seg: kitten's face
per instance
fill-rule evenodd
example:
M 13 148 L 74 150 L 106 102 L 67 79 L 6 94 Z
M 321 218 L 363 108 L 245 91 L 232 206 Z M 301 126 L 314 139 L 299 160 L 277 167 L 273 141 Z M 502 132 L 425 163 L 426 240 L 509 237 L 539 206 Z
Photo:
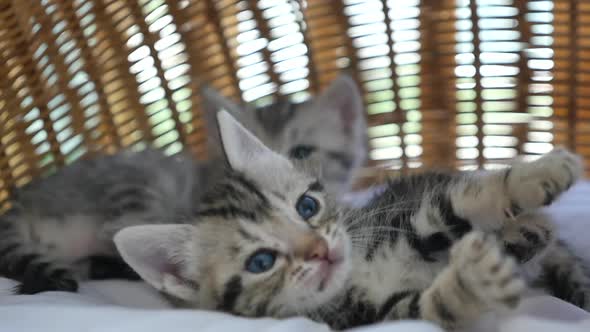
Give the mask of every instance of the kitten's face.
M 145 280 L 161 291 L 181 300 L 187 305 L 203 309 L 223 310 L 246 316 L 270 315 L 277 317 L 301 314 L 325 303 L 342 291 L 348 279 L 351 268 L 351 241 L 343 224 L 339 222 L 339 210 L 317 178 L 304 172 L 302 167 L 295 167 L 291 161 L 267 148 L 227 113 L 220 112 L 220 131 L 228 161 L 232 169 L 222 181 L 202 198 L 194 225 L 157 225 L 135 226 L 124 229 L 115 236 L 115 242 L 123 258 Z
M 305 103 L 295 104 L 285 101 L 276 103 L 267 107 L 255 109 L 235 105 L 211 90 L 206 90 L 206 113 L 210 117 L 220 109 L 226 109 L 267 146 L 273 150 L 293 160 L 313 160 L 321 166 L 323 182 L 332 193 L 340 193 L 348 191 L 355 171 L 365 162 L 367 153 L 367 141 L 363 102 L 357 87 L 353 80 L 346 76 L 340 76 L 322 94 Z M 218 133 L 210 133 L 211 149 L 215 149 L 217 143 L 211 137 Z M 215 128 L 210 119 L 208 127 Z
M 198 281 L 207 288 L 213 290 L 212 294 L 202 293 L 198 301 L 192 302 L 197 306 L 223 310 L 249 316 L 271 315 L 284 316 L 302 313 L 326 302 L 342 290 L 350 272 L 350 240 L 343 226 L 339 224 L 337 212 L 318 182 L 313 178 L 305 176 L 293 168 L 285 169 L 288 178 L 276 176 L 275 170 L 267 169 L 268 175 L 264 181 L 253 182 L 264 199 L 255 194 L 249 199 L 236 200 L 229 204 L 254 215 L 253 219 L 242 216 L 225 216 L 220 214 L 202 218 L 196 227 L 194 237 L 194 254 L 199 257 L 201 270 L 195 275 L 206 276 Z M 219 185 L 218 192 L 213 191 L 215 198 L 234 192 L 246 195 L 253 195 L 247 188 L 230 179 Z M 210 206 L 223 207 L 229 203 L 220 203 L 214 199 L 210 204 L 204 208 L 205 214 L 216 214 L 208 211 Z

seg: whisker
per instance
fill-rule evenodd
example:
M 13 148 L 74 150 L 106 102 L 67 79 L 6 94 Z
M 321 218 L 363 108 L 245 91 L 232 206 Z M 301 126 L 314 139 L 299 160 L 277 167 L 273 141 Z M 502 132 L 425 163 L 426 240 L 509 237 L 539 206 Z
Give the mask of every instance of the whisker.
M 363 209 L 347 211 L 344 214 L 341 219 L 343 223 L 350 227 L 354 226 L 361 222 L 371 219 L 377 215 L 385 214 L 385 215 L 389 214 L 415 211 L 417 207 L 413 206 L 402 206 L 405 205 L 423 201 L 423 199 L 416 199 L 418 200 L 396 202 L 373 210 Z

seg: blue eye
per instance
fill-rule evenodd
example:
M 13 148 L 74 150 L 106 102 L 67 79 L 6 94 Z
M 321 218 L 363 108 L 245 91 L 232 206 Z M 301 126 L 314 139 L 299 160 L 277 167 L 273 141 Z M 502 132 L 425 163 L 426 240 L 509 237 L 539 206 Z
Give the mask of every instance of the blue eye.
M 296 159 L 305 159 L 307 158 L 315 151 L 315 147 L 308 145 L 298 145 L 296 146 L 290 150 L 289 154 L 291 158 Z
M 319 204 L 316 199 L 315 199 L 310 196 L 306 195 L 302 195 L 297 202 L 296 209 L 299 215 L 305 220 L 307 220 L 317 214 L 319 208 Z
M 261 273 L 265 272 L 269 270 L 274 266 L 276 259 L 276 254 L 274 251 L 263 249 L 254 253 L 246 262 L 246 270 L 252 273 Z

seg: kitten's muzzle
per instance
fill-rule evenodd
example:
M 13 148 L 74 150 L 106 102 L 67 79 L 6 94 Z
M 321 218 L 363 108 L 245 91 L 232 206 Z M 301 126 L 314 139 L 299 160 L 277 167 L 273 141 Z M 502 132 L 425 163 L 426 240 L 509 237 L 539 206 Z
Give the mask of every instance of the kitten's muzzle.
M 333 276 L 341 265 L 343 261 L 343 256 L 337 253 L 340 250 L 331 250 L 326 259 L 318 262 L 317 273 L 319 280 L 318 291 L 323 291 L 331 280 Z M 335 253 L 337 254 L 331 254 Z
M 305 261 L 311 261 L 315 260 L 320 261 L 330 261 L 330 252 L 328 244 L 324 238 L 320 237 L 316 237 L 312 242 L 308 244 L 308 247 L 304 257 Z
M 342 261 L 344 257 L 343 249 L 338 245 L 335 247 L 330 249 L 329 245 L 324 238 L 319 237 L 307 248 L 309 248 L 304 257 L 305 261 L 317 261 L 321 263 L 327 263 L 330 265 L 338 263 Z

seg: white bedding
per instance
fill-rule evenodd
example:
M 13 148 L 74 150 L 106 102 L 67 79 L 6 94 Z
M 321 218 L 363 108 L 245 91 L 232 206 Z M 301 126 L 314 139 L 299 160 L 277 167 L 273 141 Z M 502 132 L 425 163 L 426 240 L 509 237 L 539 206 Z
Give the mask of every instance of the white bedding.
M 219 313 L 200 311 L 174 310 L 149 287 L 143 283 L 120 281 L 86 282 L 81 285 L 80 294 L 50 292 L 29 296 L 16 296 L 9 293 L 15 282 L 0 278 L 0 332 L 40 331 L 47 332 L 78 332 L 82 331 L 105 332 L 115 331 L 136 332 L 166 331 L 175 332 L 203 332 L 208 331 L 223 332 L 238 331 L 243 332 L 266 331 L 270 332 L 329 331 L 327 327 L 302 318 L 284 320 L 262 319 L 245 319 Z M 488 316 L 467 330 L 475 332 L 518 332 L 522 331 L 549 332 L 590 332 L 590 313 L 552 297 L 541 295 L 531 295 L 513 312 L 497 316 Z M 590 265 L 590 181 L 576 186 L 548 210 L 554 215 L 562 236 L 568 240 Z M 440 332 L 439 328 L 425 322 L 402 321 L 386 323 L 360 328 L 353 331 L 426 332 Z

